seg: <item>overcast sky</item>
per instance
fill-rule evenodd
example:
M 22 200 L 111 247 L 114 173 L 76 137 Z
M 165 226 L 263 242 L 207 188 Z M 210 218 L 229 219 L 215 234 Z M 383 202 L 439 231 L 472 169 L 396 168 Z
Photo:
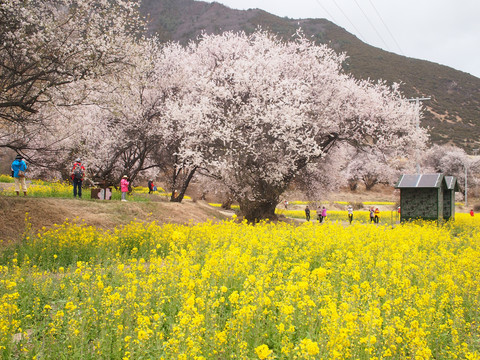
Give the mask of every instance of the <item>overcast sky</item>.
M 342 27 L 366 43 L 405 56 L 427 60 L 449 66 L 480 78 L 480 0 L 315 0 L 216 0 L 230 8 L 243 10 L 251 8 L 258 8 L 278 16 L 296 19 L 305 18 L 325 18 Z

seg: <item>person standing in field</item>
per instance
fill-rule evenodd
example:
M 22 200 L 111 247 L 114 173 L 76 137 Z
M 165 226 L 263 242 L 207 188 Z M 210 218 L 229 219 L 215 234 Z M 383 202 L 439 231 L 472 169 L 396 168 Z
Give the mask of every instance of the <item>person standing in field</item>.
M 129 190 L 129 183 L 127 175 L 124 175 L 121 180 L 120 182 L 121 194 L 121 201 L 127 201 L 126 199 L 126 195 Z
M 348 213 L 348 219 L 350 224 L 352 223 L 353 219 L 353 209 L 352 205 L 348 205 L 347 211 Z
M 474 210 L 472 209 L 471 208 L 470 213 L 471 217 L 474 217 Z
M 305 211 L 306 221 L 310 221 L 310 210 L 308 206 L 308 204 L 305 209 Z
M 320 223 L 321 222 L 323 222 L 327 216 L 327 210 L 324 205 L 322 208 L 321 215 Z
M 21 155 L 17 155 L 14 161 L 12 162 L 11 167 L 12 173 L 12 177 L 14 177 L 15 184 L 14 185 L 17 196 L 19 196 L 20 188 L 21 188 L 25 196 L 27 196 L 27 189 L 25 177 L 25 172 L 27 169 L 26 163 Z
M 71 173 L 71 177 L 73 184 L 73 194 L 74 198 L 76 198 L 78 193 L 78 198 L 81 199 L 82 197 L 82 185 L 85 173 L 85 168 L 81 162 L 81 158 L 77 158 L 74 163 L 72 169 Z
M 371 207 L 370 210 L 370 221 L 371 223 L 374 222 L 374 212 L 375 212 L 373 207 Z
M 378 208 L 376 208 L 374 212 L 374 221 L 377 225 L 379 222 L 379 220 L 380 212 Z
M 150 194 L 155 191 L 154 188 L 155 188 L 154 184 L 153 179 L 151 179 L 148 181 L 148 185 L 149 193 Z

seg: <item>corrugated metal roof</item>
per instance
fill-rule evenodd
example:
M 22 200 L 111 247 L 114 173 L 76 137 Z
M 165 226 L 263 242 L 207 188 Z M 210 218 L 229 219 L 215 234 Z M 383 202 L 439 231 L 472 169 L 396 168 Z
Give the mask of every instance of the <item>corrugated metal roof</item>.
M 452 176 L 445 176 L 446 186 L 447 184 L 447 189 L 451 190 L 458 191 L 459 189 L 456 177 Z
M 395 187 L 396 188 L 439 188 L 444 180 L 444 174 L 415 174 L 414 175 L 408 174 L 401 175 L 401 176 Z

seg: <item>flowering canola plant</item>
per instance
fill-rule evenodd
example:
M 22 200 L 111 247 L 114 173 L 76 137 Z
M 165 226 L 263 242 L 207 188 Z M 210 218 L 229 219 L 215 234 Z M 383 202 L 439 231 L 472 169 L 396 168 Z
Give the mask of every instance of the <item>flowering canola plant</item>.
M 28 195 L 32 197 L 56 197 L 71 198 L 73 193 L 73 185 L 69 182 L 64 182 L 58 181 L 48 182 L 40 180 L 31 180 L 27 187 L 28 187 Z M 130 200 L 141 201 L 146 201 L 147 197 L 137 197 L 136 194 L 148 194 L 149 191 L 147 187 L 138 186 L 133 188 L 132 194 L 136 197 L 130 198 Z M 16 196 L 14 186 L 13 185 L 0 191 L 0 195 L 5 196 Z M 120 200 L 121 196 L 120 189 L 112 189 L 112 200 Z M 154 196 L 172 196 L 168 193 L 165 193 L 163 189 L 159 188 L 157 192 L 154 193 Z M 86 188 L 83 189 L 85 199 L 90 198 L 90 189 Z M 192 199 L 185 195 L 184 199 Z M 0 183 L 2 179 L 0 176 Z
M 29 196 L 38 197 L 71 197 L 73 192 L 73 186 L 67 182 L 44 182 L 40 180 L 32 180 L 28 185 L 28 192 Z M 7 188 L 0 192 L 1 196 L 15 196 L 14 186 L 12 185 L 11 187 Z
M 84 359 L 417 359 L 480 359 L 480 303 L 480 251 L 479 220 L 459 215 L 456 222 L 438 227 L 435 223 L 417 222 L 392 227 L 357 224 L 345 227 L 334 223 L 293 225 L 261 223 L 254 226 L 233 221 L 192 225 L 178 225 L 135 222 L 111 231 L 104 231 L 82 224 L 66 223 L 35 234 L 28 232 L 19 244 L 4 247 L 0 257 L 0 354 L 3 359 Z

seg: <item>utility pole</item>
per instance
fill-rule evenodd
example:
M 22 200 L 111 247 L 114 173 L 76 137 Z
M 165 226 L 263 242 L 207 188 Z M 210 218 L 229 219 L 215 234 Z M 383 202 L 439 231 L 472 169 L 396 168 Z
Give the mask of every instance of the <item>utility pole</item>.
M 465 175 L 465 196 L 464 194 L 465 200 L 465 207 L 468 207 L 468 195 L 467 197 L 468 192 L 467 179 L 468 174 L 467 165 L 468 164 L 464 163 Z
M 419 130 L 420 115 L 420 111 L 419 109 L 420 105 L 420 101 L 430 100 L 432 98 L 430 97 L 418 97 L 414 98 L 408 99 L 409 102 L 415 102 L 417 107 L 416 124 L 416 130 Z M 420 173 L 419 158 L 419 150 L 417 147 L 416 152 L 416 171 L 418 175 Z

